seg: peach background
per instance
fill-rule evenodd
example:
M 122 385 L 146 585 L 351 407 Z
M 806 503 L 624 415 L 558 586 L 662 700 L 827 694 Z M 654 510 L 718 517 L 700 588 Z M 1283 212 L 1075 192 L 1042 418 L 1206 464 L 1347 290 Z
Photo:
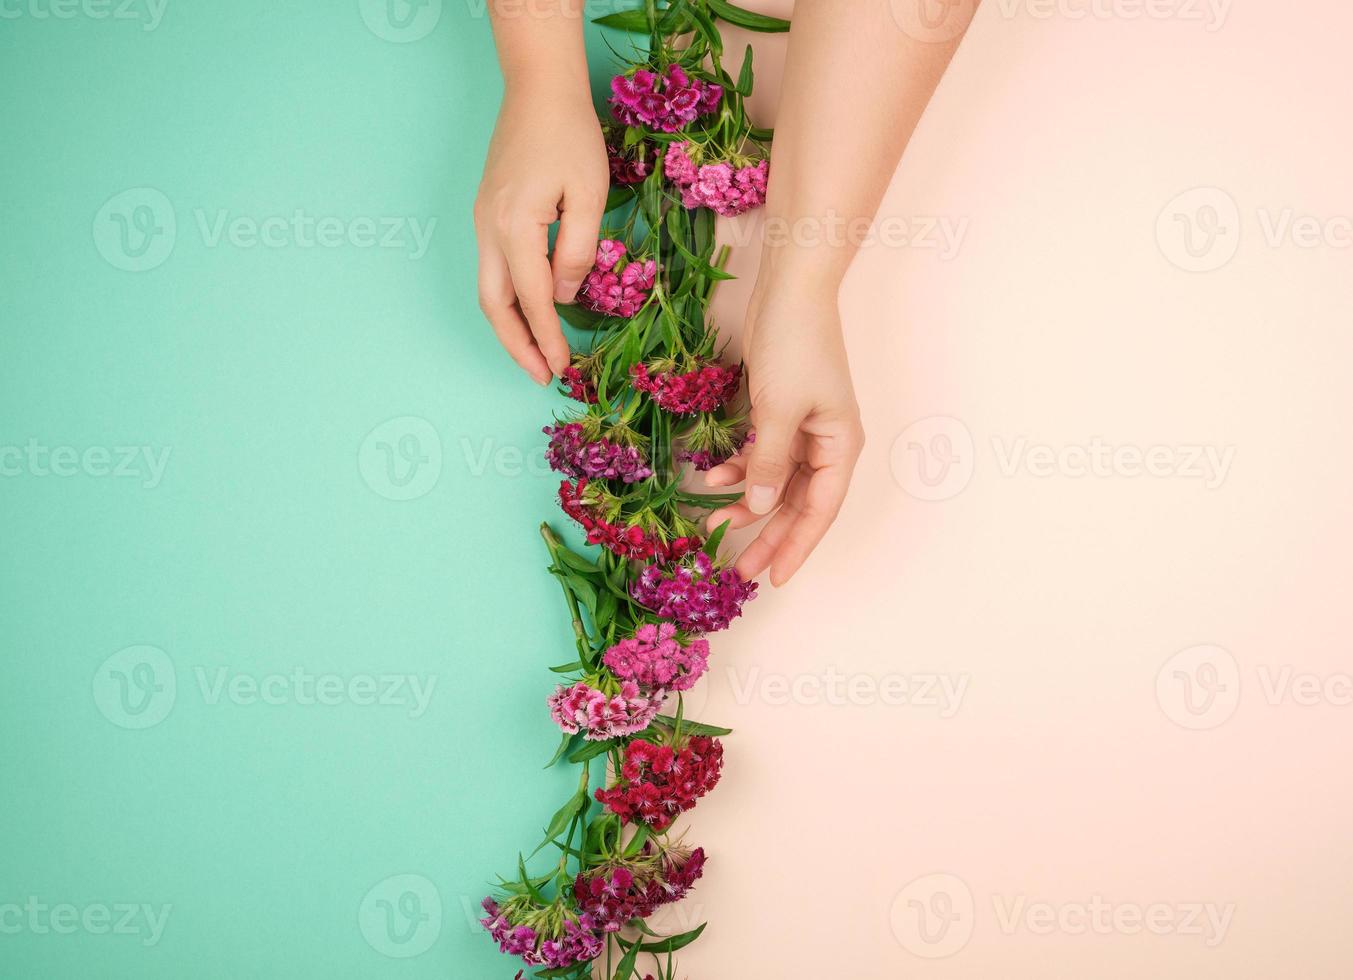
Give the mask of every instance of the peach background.
M 1167 18 L 1037 16 L 987 0 L 908 152 L 880 213 L 968 222 L 956 257 L 917 247 L 865 249 L 851 272 L 841 302 L 870 442 L 839 525 L 804 571 L 784 590 L 764 589 L 746 621 L 720 637 L 702 716 L 731 727 L 725 783 L 693 814 L 691 838 L 711 851 L 711 869 L 678 918 L 712 923 L 701 941 L 682 953 L 680 974 L 694 977 L 1189 978 L 1347 977 L 1353 875 L 1347 686 L 1349 658 L 1350 315 L 1347 233 L 1353 97 L 1346 44 L 1353 22 L 1347 4 L 1234 2 L 1216 30 L 1189 18 L 1191 4 Z M 1230 473 L 1213 489 L 1188 476 L 1004 475 L 996 447 L 1022 438 L 1033 444 L 1233 449 Z M 1114 905 L 1235 905 L 1225 937 L 1002 929 L 996 903 L 1089 903 L 1098 896 Z M 968 684 L 952 718 L 929 705 L 835 704 L 764 696 L 767 675 L 811 679 L 831 668 L 847 676 L 947 674 Z M 1221 222 L 1217 257 L 1239 242 L 1234 258 L 1212 271 L 1183 271 L 1182 220 L 1163 210 L 1179 193 L 1199 186 Z M 919 501 L 909 441 L 943 449 L 933 436 L 950 434 L 958 468 L 946 500 Z M 941 943 L 919 941 L 907 898 L 930 900 L 935 882 L 946 886 L 957 918 Z M 1334 245 L 1266 241 L 1264 220 L 1281 221 L 1284 209 L 1328 221 Z M 1335 684 L 1311 706 L 1267 696 L 1263 682 L 1287 666 Z M 772 122 L 784 37 L 758 37 L 761 118 Z M 1188 715 L 1183 683 L 1224 685 L 1211 713 Z M 722 292 L 717 313 L 726 325 L 740 320 L 751 281 L 744 279 Z M 742 248 L 733 271 L 752 275 L 756 248 Z M 1207 663 L 1165 661 L 1198 644 Z

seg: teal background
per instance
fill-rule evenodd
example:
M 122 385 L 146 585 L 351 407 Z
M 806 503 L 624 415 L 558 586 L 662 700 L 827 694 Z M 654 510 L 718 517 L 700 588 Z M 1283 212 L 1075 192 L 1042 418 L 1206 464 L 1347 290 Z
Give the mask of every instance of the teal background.
M 574 785 L 573 773 L 541 769 L 558 742 L 544 709 L 549 665 L 571 658 L 563 607 L 535 528 L 550 518 L 555 480 L 532 463 L 558 395 L 533 386 L 499 350 L 477 310 L 471 206 L 500 91 L 488 23 L 476 3 L 447 0 L 426 37 L 399 44 L 368 28 L 358 3 L 168 2 L 159 23 L 98 16 L 98 3 L 49 17 L 50 0 L 9 0 L 0 30 L 0 486 L 0 793 L 0 975 L 6 978 L 509 977 L 515 971 L 472 922 L 490 879 L 512 867 Z M 426 254 L 359 244 L 211 242 L 198 223 L 296 214 L 345 223 L 412 216 L 437 222 Z M 425 713 L 405 704 L 303 703 L 293 687 L 264 704 L 245 692 L 213 698 L 209 681 L 224 667 L 228 677 L 327 676 L 344 685 L 390 673 L 435 685 Z M 130 272 L 104 257 L 120 240 L 105 203 L 131 188 L 154 188 L 173 211 L 172 251 L 152 268 Z M 98 907 L 118 920 L 126 902 L 170 909 L 160 938 L 100 932 Z M 124 446 L 170 453 L 161 478 L 104 474 L 98 447 L 117 460 Z M 29 444 L 97 451 L 64 477 L 24 454 Z M 28 898 L 94 915 L 65 933 L 28 918 Z M 168 243 L 166 214 L 152 208 L 150 260 Z M 387 907 L 421 914 L 412 924 L 379 931 Z M 119 703 L 116 673 L 143 685 Z M 609 56 L 593 43 L 594 72 L 604 75 Z

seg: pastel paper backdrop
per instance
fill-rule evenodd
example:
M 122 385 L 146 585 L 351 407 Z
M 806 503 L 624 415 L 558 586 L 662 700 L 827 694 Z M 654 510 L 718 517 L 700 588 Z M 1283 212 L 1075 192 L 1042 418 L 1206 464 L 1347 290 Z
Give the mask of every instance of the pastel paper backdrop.
M 1348 500 L 1350 159 L 1346 8 L 1333 4 L 987 1 L 908 153 L 842 299 L 869 441 L 850 502 L 814 561 L 715 643 L 715 665 L 692 707 L 731 727 L 725 780 L 688 821 L 712 860 L 692 900 L 669 914 L 674 928 L 712 921 L 680 962 L 689 977 L 1172 978 L 1344 977 L 1350 889 Z M 568 793 L 567 774 L 541 770 L 555 740 L 543 710 L 547 665 L 568 659 L 566 625 L 535 534 L 557 482 L 532 462 L 557 396 L 531 387 L 499 352 L 475 309 L 470 207 L 499 92 L 487 24 L 476 4 L 130 5 L 126 17 L 24 1 L 0 20 L 0 215 L 0 788 L 0 975 L 22 977 L 507 977 L 513 972 L 471 923 L 478 897 Z M 899 29 L 942 38 L 972 7 L 895 0 Z M 784 38 L 758 38 L 759 106 L 771 123 Z M 754 275 L 757 219 L 725 227 L 738 273 Z M 721 289 L 720 322 L 736 329 L 750 282 Z M 598 82 L 609 55 L 592 44 Z

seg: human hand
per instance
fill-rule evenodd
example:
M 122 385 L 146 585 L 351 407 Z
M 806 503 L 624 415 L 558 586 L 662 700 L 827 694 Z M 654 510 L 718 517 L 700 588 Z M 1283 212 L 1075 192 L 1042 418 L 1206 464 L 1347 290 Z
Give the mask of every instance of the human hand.
M 570 354 L 553 302 L 572 303 L 595 259 L 598 235 L 609 188 L 607 155 L 601 129 L 585 81 L 542 76 L 509 76 L 474 210 L 479 253 L 479 297 L 481 307 L 506 351 L 536 382 L 544 385 L 569 366 Z M 548 251 L 548 228 L 556 220 L 561 222 L 552 263 Z
M 844 500 L 865 440 L 843 343 L 835 288 L 763 280 L 759 280 L 749 311 L 743 347 L 755 440 L 745 452 L 708 472 L 706 483 L 720 488 L 746 480 L 747 488 L 744 500 L 714 512 L 708 520 L 711 529 L 728 519 L 734 529 L 753 524 L 779 506 L 775 514 L 738 559 L 737 570 L 747 579 L 769 568 L 771 585 L 778 586 L 789 580 L 826 534 Z

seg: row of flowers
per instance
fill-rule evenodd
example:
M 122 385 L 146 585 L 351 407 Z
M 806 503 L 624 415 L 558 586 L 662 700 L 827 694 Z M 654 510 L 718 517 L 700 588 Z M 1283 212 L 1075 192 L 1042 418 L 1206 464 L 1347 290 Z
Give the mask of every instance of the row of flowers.
M 658 938 L 642 921 L 687 894 L 704 872 L 705 853 L 672 835 L 673 822 L 716 786 L 723 768 L 722 729 L 685 719 L 683 697 L 709 669 L 709 634 L 728 628 L 757 590 L 718 555 L 723 528 L 705 536 L 701 519 L 736 496 L 682 491 L 683 470 L 707 470 L 736 454 L 753 437 L 732 408 L 743 382 L 741 365 L 722 363 L 706 309 L 715 284 L 727 277 L 713 237 L 713 217 L 739 215 L 764 203 L 770 162 L 743 108 L 752 84 L 750 49 L 737 82 L 723 70 L 716 17 L 753 16 L 721 0 L 681 0 L 606 19 L 650 37 L 650 60 L 613 78 L 606 131 L 613 189 L 611 216 L 620 225 L 601 240 L 574 312 L 560 308 L 570 322 L 593 333 L 561 380 L 569 397 L 582 406 L 546 427 L 548 464 L 563 477 L 557 502 L 597 551 L 592 558 L 569 549 L 548 527 L 542 528 L 570 613 L 579 658 L 554 670 L 567 676 L 547 698 L 548 713 L 562 734 L 556 757 L 582 766 L 578 790 L 551 820 L 541 847 L 560 851 L 555 869 L 533 876 L 521 859 L 516 878 L 501 880 L 498 894 L 485 899 L 483 924 L 501 948 L 544 977 L 590 977 L 601 959 L 608 978 L 654 980 L 639 969 L 640 956 L 658 957 L 661 977 L 673 977 L 672 954 L 700 932 Z M 589 766 L 593 759 L 605 761 L 607 780 L 595 788 Z

